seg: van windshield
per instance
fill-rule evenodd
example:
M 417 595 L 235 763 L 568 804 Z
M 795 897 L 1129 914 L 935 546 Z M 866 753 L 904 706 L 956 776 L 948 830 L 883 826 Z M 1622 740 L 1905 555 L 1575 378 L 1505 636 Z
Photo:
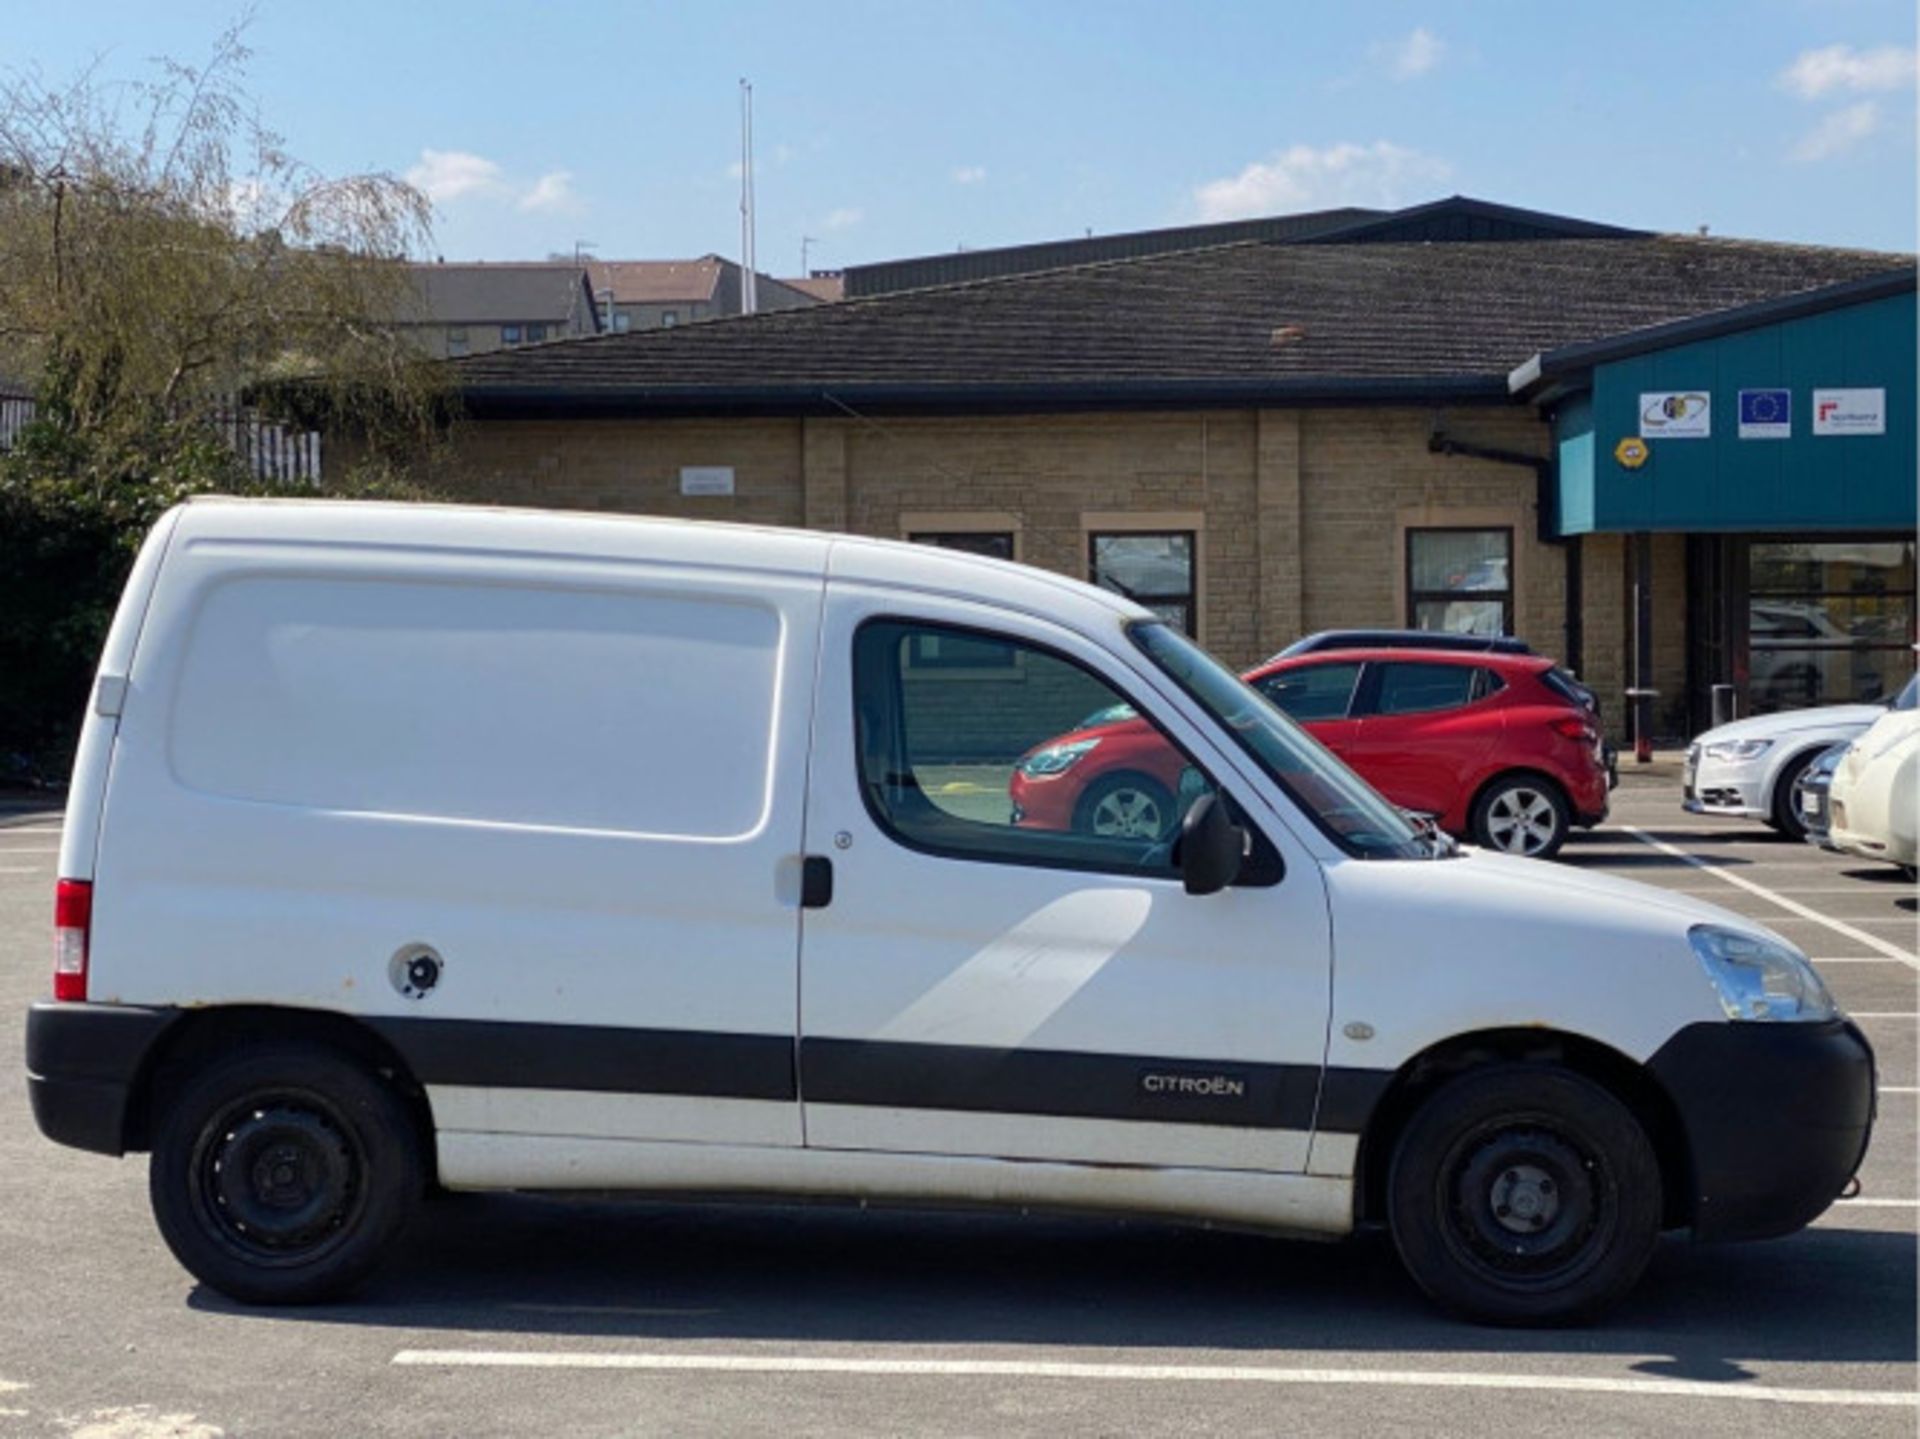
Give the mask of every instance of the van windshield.
M 1349 852 L 1367 858 L 1423 858 L 1434 853 L 1410 819 L 1270 701 L 1178 631 L 1159 621 L 1143 621 L 1128 626 L 1131 637 L 1153 662 L 1200 704 L 1336 843 Z

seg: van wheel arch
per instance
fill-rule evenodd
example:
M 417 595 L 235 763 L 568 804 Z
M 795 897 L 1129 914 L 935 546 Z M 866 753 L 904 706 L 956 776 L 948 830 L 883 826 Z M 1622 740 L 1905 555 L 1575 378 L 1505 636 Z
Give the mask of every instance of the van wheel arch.
M 377 1032 L 349 1016 L 335 1012 L 302 1010 L 268 1006 L 216 1006 L 183 1011 L 179 1019 L 165 1030 L 146 1057 L 131 1089 L 126 1114 L 125 1148 L 130 1151 L 145 1151 L 167 1103 L 191 1078 L 199 1063 L 242 1047 L 319 1046 L 342 1053 L 396 1089 L 413 1121 L 428 1184 L 437 1188 L 437 1161 L 434 1125 L 429 1098 L 402 1057 Z
M 1659 1081 L 1643 1066 L 1603 1043 L 1574 1034 L 1548 1029 L 1500 1029 L 1455 1036 L 1430 1047 L 1398 1069 L 1366 1119 L 1356 1158 L 1354 1196 L 1356 1224 L 1383 1225 L 1387 1215 L 1387 1184 L 1395 1149 L 1409 1122 L 1428 1097 L 1452 1079 L 1484 1065 L 1507 1062 L 1553 1063 L 1596 1083 L 1625 1105 L 1643 1127 L 1658 1159 L 1662 1180 L 1663 1228 L 1683 1228 L 1693 1220 L 1692 1161 L 1685 1127 L 1676 1106 Z

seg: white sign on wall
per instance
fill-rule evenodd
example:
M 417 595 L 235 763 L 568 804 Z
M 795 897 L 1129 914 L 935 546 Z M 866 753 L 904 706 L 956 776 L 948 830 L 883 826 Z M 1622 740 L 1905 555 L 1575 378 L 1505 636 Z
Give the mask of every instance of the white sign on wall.
M 731 466 L 688 466 L 680 469 L 680 493 L 684 496 L 732 496 L 735 491 L 735 472 Z
M 1813 434 L 1817 436 L 1850 435 L 1880 435 L 1885 433 L 1885 388 L 1833 388 L 1813 390 Z
M 1685 438 L 1710 438 L 1710 397 L 1705 391 L 1683 392 L 1641 392 L 1639 434 L 1644 439 Z

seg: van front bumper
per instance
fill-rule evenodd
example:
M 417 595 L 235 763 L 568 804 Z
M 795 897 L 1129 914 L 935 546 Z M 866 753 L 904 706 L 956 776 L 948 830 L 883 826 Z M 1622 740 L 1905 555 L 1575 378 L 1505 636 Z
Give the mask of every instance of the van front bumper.
M 30 1103 L 37 1126 L 48 1139 L 77 1148 L 115 1156 L 125 1153 L 129 1098 L 156 1040 L 177 1017 L 177 1011 L 117 1005 L 45 1001 L 31 1006 L 26 1031 L 26 1067 Z
M 1694 1238 L 1707 1241 L 1759 1239 L 1797 1232 L 1828 1208 L 1854 1176 L 1865 1153 L 1875 1115 L 1875 1059 L 1870 1045 L 1850 1020 L 1838 1019 L 1820 1024 L 1712 1022 L 1693 1024 L 1677 1032 L 1648 1064 L 1674 1104 L 1686 1133 L 1691 1164 L 1689 1197 Z

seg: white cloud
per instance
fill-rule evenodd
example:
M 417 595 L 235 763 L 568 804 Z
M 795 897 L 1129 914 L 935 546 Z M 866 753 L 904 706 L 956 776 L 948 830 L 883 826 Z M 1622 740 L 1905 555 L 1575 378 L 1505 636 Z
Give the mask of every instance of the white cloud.
M 578 201 L 571 187 L 572 172 L 562 170 L 550 172 L 541 176 L 531 188 L 518 199 L 517 205 L 522 211 L 570 212 L 578 209 Z
M 826 229 L 833 230 L 847 229 L 858 224 L 864 219 L 863 211 L 857 208 L 843 207 L 829 212 L 823 222 Z
M 1875 102 L 1868 100 L 1829 113 L 1797 143 L 1790 153 L 1793 160 L 1805 162 L 1821 161 L 1845 153 L 1878 129 L 1880 117 Z
M 1410 80 L 1434 70 L 1446 53 L 1446 43 L 1423 25 L 1396 40 L 1372 46 L 1370 53 L 1376 62 L 1382 64 L 1396 81 Z
M 422 149 L 420 161 L 406 172 L 405 179 L 437 203 L 454 200 L 470 195 L 500 195 L 506 190 L 500 166 L 489 159 L 467 152 Z
M 1804 99 L 1816 99 L 1833 92 L 1866 93 L 1896 90 L 1912 85 L 1916 75 L 1916 55 L 1913 49 L 1897 46 L 1884 46 L 1870 50 L 1856 50 L 1845 44 L 1839 44 L 1803 52 L 1777 77 L 1779 85 Z
M 955 168 L 951 176 L 954 183 L 962 185 L 976 184 L 985 181 L 987 174 L 986 167 L 977 165 L 969 165 Z
M 1446 161 L 1384 140 L 1368 145 L 1345 142 L 1318 149 L 1302 144 L 1280 151 L 1265 161 L 1250 164 L 1237 174 L 1196 186 L 1192 198 L 1202 220 L 1227 220 L 1342 204 L 1399 205 L 1405 185 L 1440 183 L 1452 173 Z

